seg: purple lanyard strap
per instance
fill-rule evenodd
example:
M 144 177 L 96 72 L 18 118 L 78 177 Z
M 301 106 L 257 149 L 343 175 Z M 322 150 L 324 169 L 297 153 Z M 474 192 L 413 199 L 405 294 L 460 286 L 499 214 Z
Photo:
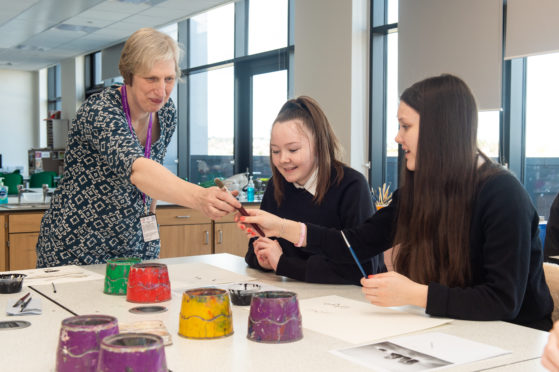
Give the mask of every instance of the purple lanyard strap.
M 123 108 L 125 113 L 128 125 L 130 130 L 133 135 L 135 134 L 132 124 L 131 119 L 130 108 L 128 104 L 126 89 L 126 87 L 124 84 L 121 89 L 122 101 Z M 148 128 L 145 146 L 144 156 L 149 159 L 151 154 L 152 130 L 152 114 L 150 111 L 149 118 Z M 142 197 L 145 207 L 146 203 L 145 194 L 142 192 Z

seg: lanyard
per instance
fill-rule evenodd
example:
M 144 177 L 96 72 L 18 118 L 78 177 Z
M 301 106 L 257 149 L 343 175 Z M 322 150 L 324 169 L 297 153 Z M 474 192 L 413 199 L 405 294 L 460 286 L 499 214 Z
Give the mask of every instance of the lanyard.
M 133 134 L 135 133 L 132 124 L 131 119 L 130 108 L 128 104 L 126 89 L 126 87 L 124 84 L 121 89 L 122 101 L 123 108 L 125 113 L 128 125 L 131 132 Z M 149 117 L 149 121 L 146 141 L 144 154 L 146 158 L 150 158 L 151 151 L 152 131 L 152 114 L 150 111 Z M 147 209 L 145 195 L 146 194 L 142 193 L 142 197 L 144 205 L 146 210 L 147 215 Z

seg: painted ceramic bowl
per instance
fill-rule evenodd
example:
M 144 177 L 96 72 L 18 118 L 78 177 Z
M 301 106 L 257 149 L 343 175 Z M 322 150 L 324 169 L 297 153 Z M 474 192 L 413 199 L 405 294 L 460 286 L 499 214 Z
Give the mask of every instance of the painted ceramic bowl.
M 127 301 L 138 303 L 154 303 L 167 301 L 171 299 L 171 289 L 167 267 L 165 264 L 149 263 L 140 263 L 132 266 L 129 273 L 127 291 Z
M 10 274 L 0 274 L 0 293 L 7 294 L 12 293 L 16 293 L 21 291 L 23 281 L 26 276 L 25 274 L 15 273 Z
M 254 294 L 260 291 L 261 287 L 259 284 L 253 283 L 236 283 L 238 284 L 231 285 L 228 289 L 233 305 L 242 306 L 246 306 L 250 305 L 252 298 Z
M 129 333 L 125 334 L 120 334 L 104 338 L 101 343 L 97 372 L 128 371 L 134 371 L 167 372 L 166 357 L 162 338 L 156 335 L 144 333 Z
M 141 258 L 130 257 L 125 258 L 116 258 L 108 260 L 106 266 L 106 272 L 104 286 L 104 293 L 116 295 L 126 295 L 127 291 L 128 279 L 129 273 L 131 266 L 141 262 Z
M 247 338 L 253 341 L 272 343 L 280 343 L 291 342 L 299 340 L 303 337 L 302 330 L 302 319 L 298 304 L 297 296 L 294 292 L 280 291 L 263 291 L 253 295 L 249 314 Z
M 101 340 L 105 337 L 117 334 L 118 330 L 117 318 L 107 315 L 85 315 L 68 318 L 62 321 L 57 352 L 56 365 L 56 371 L 61 372 L 80 371 L 87 372 L 96 370 L 100 345 Z
M 210 339 L 224 337 L 233 334 L 233 326 L 232 315 L 229 297 L 226 290 L 214 288 L 199 288 L 186 291 L 183 294 L 179 320 L 179 335 L 189 338 L 198 339 Z

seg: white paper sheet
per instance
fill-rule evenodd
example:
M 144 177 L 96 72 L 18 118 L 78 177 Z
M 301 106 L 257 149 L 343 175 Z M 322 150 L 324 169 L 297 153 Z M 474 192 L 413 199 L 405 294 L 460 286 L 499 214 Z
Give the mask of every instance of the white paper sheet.
M 91 271 L 87 270 L 80 266 L 72 265 L 65 266 L 61 266 L 38 269 L 21 270 L 6 272 L 4 273 L 22 273 L 27 275 L 23 281 L 23 286 L 46 285 L 69 282 L 74 282 L 91 280 L 104 279 L 104 276 Z
M 419 315 L 373 305 L 369 303 L 357 301 L 338 296 L 331 295 L 309 299 L 300 300 L 300 306 L 304 328 L 352 343 L 363 343 L 383 338 L 392 337 L 441 325 L 453 321 L 446 318 L 432 318 L 426 315 Z
M 255 278 L 239 274 L 207 264 L 201 263 L 186 263 L 188 264 L 172 265 L 168 265 L 169 276 L 172 282 L 172 289 L 173 291 L 199 287 L 214 286 L 221 284 L 223 284 L 252 281 L 256 279 Z
M 452 365 L 463 364 L 486 359 L 510 353 L 510 351 L 489 345 L 480 343 L 438 332 L 432 332 L 416 335 L 404 336 L 377 343 L 330 351 L 335 355 L 370 368 L 378 372 L 397 372 L 426 371 L 443 368 Z

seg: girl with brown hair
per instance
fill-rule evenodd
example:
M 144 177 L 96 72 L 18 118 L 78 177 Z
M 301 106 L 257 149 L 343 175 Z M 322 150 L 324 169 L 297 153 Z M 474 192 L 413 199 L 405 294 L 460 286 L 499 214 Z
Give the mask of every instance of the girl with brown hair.
M 371 194 L 366 180 L 362 174 L 346 166 L 339 160 L 340 146 L 326 116 L 316 101 L 309 97 L 302 97 L 286 101 L 273 123 L 270 144 L 270 156 L 273 175 L 261 203 L 261 209 L 285 219 L 293 219 L 336 229 L 342 229 L 356 226 L 362 223 L 371 215 L 373 210 Z M 274 270 L 276 274 L 303 281 L 319 283 L 359 284 L 361 274 L 354 263 L 341 262 L 327 257 L 319 251 L 311 252 L 299 247 L 298 242 L 290 242 L 284 239 L 280 231 L 276 239 L 261 237 L 250 241 L 245 259 L 250 267 L 266 270 Z M 371 272 L 378 272 L 384 268 L 381 257 L 365 257 L 362 264 Z
M 344 229 L 343 232 L 361 260 L 394 247 L 391 260 L 396 270 L 361 279 L 364 294 L 371 303 L 383 306 L 415 305 L 425 308 L 426 313 L 435 316 L 472 320 L 502 320 L 544 330 L 550 329 L 553 304 L 544 276 L 542 265 L 543 258 L 538 229 L 538 216 L 525 190 L 511 173 L 494 163 L 477 148 L 477 107 L 472 93 L 462 80 L 452 75 L 443 75 L 418 82 L 406 90 L 401 96 L 398 112 L 399 128 L 396 140 L 405 152 L 405 168 L 402 172 L 400 188 L 394 193 L 392 204 L 380 210 L 359 227 Z M 339 231 L 309 224 L 304 227 L 298 221 L 285 222 L 274 216 L 254 211 L 252 216 L 240 220 L 246 223 L 258 223 L 267 235 L 274 235 L 282 228 L 284 238 L 293 241 L 300 240 L 307 251 L 318 250 L 338 261 L 351 262 L 351 256 Z

